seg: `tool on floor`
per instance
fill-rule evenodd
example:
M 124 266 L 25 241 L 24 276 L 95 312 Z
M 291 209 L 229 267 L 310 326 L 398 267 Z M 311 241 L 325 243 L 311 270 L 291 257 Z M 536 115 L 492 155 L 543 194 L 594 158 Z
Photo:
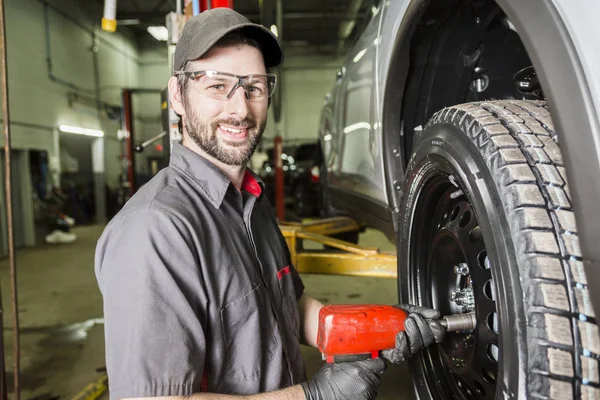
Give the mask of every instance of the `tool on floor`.
M 352 361 L 378 357 L 381 350 L 395 348 L 395 338 L 398 332 L 404 330 L 404 323 L 408 315 L 405 311 L 392 306 L 378 305 L 328 305 L 321 308 L 319 315 L 319 322 L 317 340 L 317 345 L 322 354 L 324 360 L 330 363 L 335 362 Z M 475 313 L 467 313 L 447 316 L 440 319 L 440 324 L 449 331 L 464 331 L 473 330 L 476 325 Z

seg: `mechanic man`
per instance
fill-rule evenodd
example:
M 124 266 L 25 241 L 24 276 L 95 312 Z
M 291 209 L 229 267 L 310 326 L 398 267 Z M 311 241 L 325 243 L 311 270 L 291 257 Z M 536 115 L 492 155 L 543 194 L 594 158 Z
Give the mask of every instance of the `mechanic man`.
M 315 347 L 320 302 L 304 294 L 301 279 L 290 263 L 288 250 L 267 200 L 261 195 L 263 188 L 254 174 L 245 168 L 265 129 L 269 99 L 275 89 L 275 77 L 267 69 L 281 64 L 283 55 L 277 39 L 267 30 L 230 9 L 218 8 L 203 13 L 187 21 L 174 55 L 174 75 L 168 82 L 173 109 L 182 117 L 183 143 L 173 148 L 169 165 L 139 191 L 107 226 L 97 245 L 95 268 L 104 303 L 106 354 L 111 399 L 166 396 L 192 396 L 197 399 L 247 395 L 268 399 L 332 400 L 345 398 L 370 399 L 375 397 L 385 365 L 381 359 L 326 365 L 308 382 L 300 351 L 301 342 Z M 408 330 L 397 337 L 398 346 L 384 355 L 389 361 L 398 362 L 442 337 L 443 329 L 430 319 L 438 315 L 431 310 L 416 310 L 407 321 Z

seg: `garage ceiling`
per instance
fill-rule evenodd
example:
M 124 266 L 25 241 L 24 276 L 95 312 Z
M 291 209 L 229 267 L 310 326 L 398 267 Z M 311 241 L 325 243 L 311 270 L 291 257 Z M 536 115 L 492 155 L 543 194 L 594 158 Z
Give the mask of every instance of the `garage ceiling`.
M 282 35 L 285 46 L 301 46 L 312 45 L 324 52 L 345 52 L 348 46 L 371 16 L 371 9 L 376 0 L 281 0 L 283 13 L 283 28 L 277 27 Z M 150 25 L 164 25 L 165 17 L 167 13 L 176 9 L 176 0 L 117 0 L 117 17 L 118 21 L 129 20 L 139 20 L 138 24 L 131 26 L 142 45 L 150 45 L 154 39 L 146 32 L 146 27 Z M 275 20 L 276 0 L 261 0 L 262 10 L 258 0 L 233 0 L 235 10 L 243 14 L 254 22 L 270 26 Z M 102 5 L 104 0 L 95 0 Z

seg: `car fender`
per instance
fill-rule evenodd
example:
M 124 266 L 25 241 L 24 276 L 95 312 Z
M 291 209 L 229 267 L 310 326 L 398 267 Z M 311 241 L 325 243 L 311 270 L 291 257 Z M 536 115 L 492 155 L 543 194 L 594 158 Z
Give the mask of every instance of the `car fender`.
M 399 189 L 403 180 L 404 170 L 407 160 L 404 160 L 401 142 L 401 106 L 409 65 L 409 58 L 410 40 L 413 30 L 420 18 L 429 0 L 405 0 L 401 1 L 387 2 L 387 7 L 383 10 L 380 34 L 381 41 L 378 49 L 376 74 L 378 74 L 376 81 L 377 85 L 375 112 L 377 128 L 377 134 L 381 136 L 382 152 L 381 161 L 383 165 L 385 187 L 387 203 L 395 215 L 399 209 Z

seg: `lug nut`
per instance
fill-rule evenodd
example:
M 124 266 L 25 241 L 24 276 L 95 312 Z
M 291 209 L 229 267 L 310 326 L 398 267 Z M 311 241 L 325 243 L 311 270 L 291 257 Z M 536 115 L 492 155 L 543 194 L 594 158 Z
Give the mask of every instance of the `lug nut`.
M 454 270 L 457 275 L 462 275 L 464 276 L 469 274 L 469 268 L 468 264 L 464 263 L 460 263 L 454 267 Z

